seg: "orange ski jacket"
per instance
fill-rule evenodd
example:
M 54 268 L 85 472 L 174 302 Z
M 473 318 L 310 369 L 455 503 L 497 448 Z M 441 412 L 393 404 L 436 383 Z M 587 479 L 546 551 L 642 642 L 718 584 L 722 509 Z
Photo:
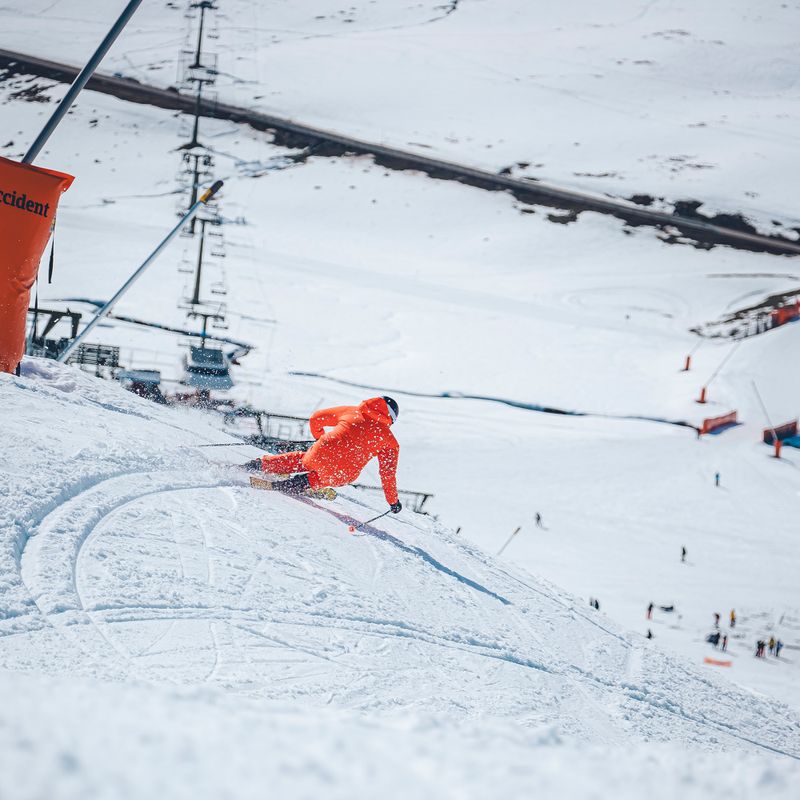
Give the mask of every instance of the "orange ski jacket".
M 302 463 L 306 470 L 315 472 L 322 486 L 343 486 L 356 480 L 367 463 L 374 457 L 378 458 L 380 477 L 387 502 L 391 505 L 397 502 L 396 473 L 399 451 L 399 444 L 390 430 L 391 420 L 386 402 L 380 396 L 366 400 L 357 406 L 344 406 L 321 410 L 314 413 L 310 420 L 310 432 L 317 441 L 303 456 Z M 333 428 L 326 432 L 324 428 Z

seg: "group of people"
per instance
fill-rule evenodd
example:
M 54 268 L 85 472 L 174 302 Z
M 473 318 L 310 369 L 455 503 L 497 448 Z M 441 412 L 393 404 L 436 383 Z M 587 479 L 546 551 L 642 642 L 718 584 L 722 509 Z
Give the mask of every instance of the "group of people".
M 660 605 L 659 608 L 662 612 L 667 613 L 672 613 L 676 610 L 674 605 Z M 651 601 L 647 608 L 646 615 L 646 619 L 651 620 L 655 606 Z
M 758 640 L 756 644 L 756 651 L 755 656 L 759 658 L 766 658 L 765 649 L 768 648 L 770 654 L 779 657 L 784 645 L 781 640 L 777 639 L 773 636 L 771 636 L 767 643 L 763 640 Z
M 716 648 L 720 648 L 723 652 L 727 652 L 728 640 L 729 638 L 727 633 L 724 634 L 720 632 L 719 628 L 721 617 L 720 612 L 714 612 L 713 617 L 715 630 L 706 637 L 706 641 L 712 644 Z M 736 624 L 736 614 L 734 609 L 731 609 L 729 617 L 730 623 L 730 627 L 734 628 Z
M 755 656 L 759 658 L 765 658 L 767 650 L 771 656 L 779 657 L 781 651 L 784 646 L 783 642 L 771 635 L 769 640 L 758 639 L 756 643 L 756 647 Z M 706 637 L 706 641 L 710 643 L 716 648 L 721 648 L 723 652 L 727 651 L 728 637 L 727 633 L 723 634 L 719 629 L 720 619 L 720 614 L 716 611 L 713 616 L 715 630 Z M 736 628 L 737 618 L 735 610 L 731 609 L 729 616 L 730 629 Z
M 734 628 L 736 625 L 736 613 L 734 609 L 731 609 L 729 616 L 729 623 L 731 628 Z M 713 616 L 714 618 L 714 627 L 719 629 L 719 625 L 721 617 L 718 612 L 714 612 Z

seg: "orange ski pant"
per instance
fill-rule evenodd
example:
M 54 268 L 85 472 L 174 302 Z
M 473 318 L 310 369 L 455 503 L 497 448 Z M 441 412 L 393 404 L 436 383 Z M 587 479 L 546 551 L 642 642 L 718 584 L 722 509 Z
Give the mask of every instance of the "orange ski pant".
M 279 455 L 266 455 L 262 457 L 262 468 L 265 473 L 276 475 L 279 474 L 287 474 L 306 473 L 311 489 L 318 489 L 322 487 L 318 476 L 315 471 L 309 471 L 303 464 L 302 460 L 306 453 L 301 451 L 299 452 L 291 452 Z

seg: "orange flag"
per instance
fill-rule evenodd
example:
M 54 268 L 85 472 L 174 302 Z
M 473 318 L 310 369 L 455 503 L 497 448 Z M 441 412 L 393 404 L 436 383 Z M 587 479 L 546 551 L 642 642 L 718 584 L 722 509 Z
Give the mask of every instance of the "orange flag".
M 39 263 L 51 232 L 59 199 L 72 183 L 73 176 L 13 161 L 0 157 L 0 371 L 13 373 L 24 355 L 26 315 L 30 299 L 30 291 L 36 279 Z

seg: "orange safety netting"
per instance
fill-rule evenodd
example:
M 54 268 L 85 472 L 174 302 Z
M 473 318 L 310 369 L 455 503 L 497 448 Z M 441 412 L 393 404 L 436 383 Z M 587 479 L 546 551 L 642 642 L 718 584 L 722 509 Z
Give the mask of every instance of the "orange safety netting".
M 49 238 L 60 196 L 72 184 L 73 176 L 16 162 L 0 157 L 0 371 L 14 372 L 24 353 L 26 316 L 30 298 L 30 291 L 35 281 L 41 257 Z

